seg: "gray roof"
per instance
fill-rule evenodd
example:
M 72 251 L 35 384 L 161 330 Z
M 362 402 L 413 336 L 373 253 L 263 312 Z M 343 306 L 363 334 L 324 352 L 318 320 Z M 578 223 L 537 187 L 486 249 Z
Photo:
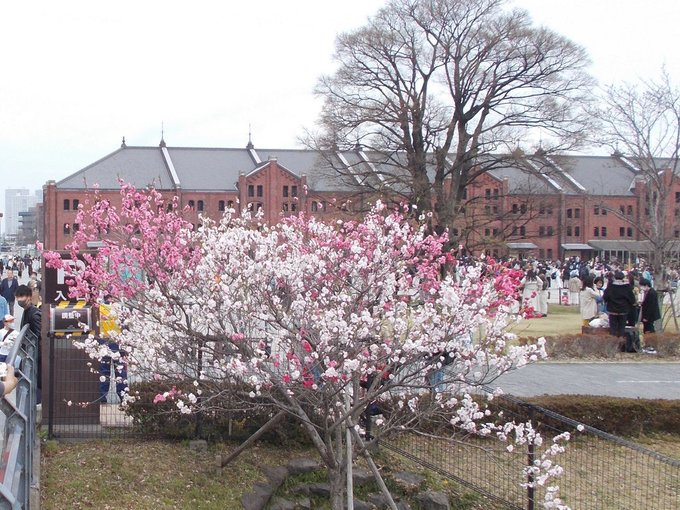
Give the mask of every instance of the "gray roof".
M 632 194 L 630 188 L 636 174 L 632 169 L 624 164 L 617 158 L 606 156 L 556 156 L 551 158 L 557 162 L 560 168 L 585 188 L 587 193 L 593 195 L 623 196 Z
M 510 165 L 490 170 L 489 174 L 500 180 L 508 179 L 509 193 L 514 194 L 548 194 L 557 192 L 558 190 L 549 184 L 547 180 L 536 172 L 528 169 L 517 166 L 508 166 Z
M 274 157 L 280 165 L 299 177 L 306 176 L 310 190 L 320 192 L 340 192 L 355 191 L 363 184 L 368 184 L 372 189 L 387 188 L 407 195 L 411 191 L 407 172 L 403 167 L 404 153 L 389 154 L 373 151 L 320 152 L 302 149 L 275 149 L 195 148 L 167 147 L 168 153 L 182 189 L 201 191 L 235 191 L 240 173 L 248 174 Z M 619 157 L 599 156 L 546 156 L 538 154 L 518 158 L 502 155 L 480 156 L 480 164 L 486 156 L 489 164 L 494 165 L 488 174 L 499 180 L 508 179 L 509 193 L 514 194 L 549 194 L 553 193 L 632 196 L 631 186 L 637 173 L 629 161 Z M 118 177 L 139 187 L 152 185 L 159 189 L 174 189 L 171 173 L 159 147 L 123 147 L 57 183 L 60 188 L 83 189 L 97 184 L 103 189 L 118 189 Z M 337 168 L 345 169 L 343 177 L 337 172 Z M 428 165 L 428 173 L 432 173 L 432 165 Z
M 118 177 L 122 178 L 137 187 L 152 185 L 159 189 L 173 189 L 173 183 L 159 148 L 155 147 L 123 147 L 92 164 L 58 182 L 57 187 L 64 189 L 86 189 L 98 184 L 101 189 L 119 189 Z
M 226 190 L 235 190 L 241 172 L 247 173 L 255 168 L 255 164 L 247 149 L 193 148 L 168 148 L 171 160 L 176 171 L 182 188 L 192 190 L 209 190 L 213 191 Z

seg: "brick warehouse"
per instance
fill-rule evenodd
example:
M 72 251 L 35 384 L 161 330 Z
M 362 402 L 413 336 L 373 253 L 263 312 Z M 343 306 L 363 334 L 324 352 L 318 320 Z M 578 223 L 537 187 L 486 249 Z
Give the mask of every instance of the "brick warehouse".
M 197 225 L 200 213 L 216 219 L 228 208 L 237 206 L 261 209 L 266 222 L 276 222 L 283 216 L 303 212 L 321 218 L 345 216 L 365 210 L 368 200 L 376 196 L 361 193 L 363 179 L 379 179 L 388 164 L 382 155 L 357 149 L 330 154 L 331 166 L 350 169 L 355 178 L 353 182 L 341 178 L 329 166 L 329 155 L 302 149 L 256 149 L 250 141 L 244 149 L 229 148 L 168 147 L 162 139 L 158 147 L 135 147 L 126 145 L 59 182 L 50 181 L 44 185 L 43 211 L 43 243 L 47 249 L 61 249 L 71 240 L 77 208 L 95 184 L 116 203 L 119 189 L 118 177 L 138 187 L 153 186 L 169 198 L 176 195 L 187 219 Z M 646 228 L 647 192 L 641 174 L 630 161 L 621 155 L 603 156 L 548 156 L 539 152 L 533 155 L 518 155 L 508 159 L 505 165 L 487 172 L 466 188 L 458 222 L 453 234 L 472 254 L 515 255 L 554 259 L 576 255 L 586 259 L 596 255 L 628 261 L 650 249 L 641 230 Z M 667 216 L 670 235 L 680 239 L 680 183 L 667 179 L 671 186 Z

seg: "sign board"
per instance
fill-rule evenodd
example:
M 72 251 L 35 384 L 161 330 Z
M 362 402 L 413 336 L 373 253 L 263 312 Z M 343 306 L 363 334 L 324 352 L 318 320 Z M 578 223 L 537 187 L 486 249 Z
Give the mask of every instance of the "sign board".
M 64 301 L 70 301 L 75 303 L 77 300 L 69 297 L 69 291 L 71 287 L 68 282 L 74 280 L 68 270 L 62 269 L 55 269 L 44 266 L 44 279 L 43 283 L 44 291 L 44 303 L 52 305 Z M 81 259 L 71 260 L 70 252 L 60 252 L 62 259 L 69 262 L 70 267 L 75 268 L 84 269 L 86 263 Z
M 87 306 L 82 301 L 75 304 L 68 304 L 68 306 L 51 306 L 50 321 L 50 333 L 82 333 L 88 331 L 92 328 L 92 312 L 91 307 Z

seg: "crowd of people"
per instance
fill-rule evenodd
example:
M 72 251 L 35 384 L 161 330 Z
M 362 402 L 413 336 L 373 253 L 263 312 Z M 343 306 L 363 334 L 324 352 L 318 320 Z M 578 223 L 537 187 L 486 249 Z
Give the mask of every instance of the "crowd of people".
M 561 304 L 579 306 L 583 326 L 608 327 L 611 335 L 619 337 L 624 336 L 626 327 L 642 324 L 643 332 L 653 334 L 656 330 L 655 324 L 661 317 L 658 294 L 654 288 L 653 269 L 642 260 L 633 267 L 626 270 L 620 264 L 602 262 L 598 259 L 583 261 L 576 256 L 561 262 L 529 260 L 529 261 L 511 261 L 515 266 L 524 270 L 525 274 L 520 286 L 521 292 L 521 310 L 529 317 L 547 317 L 548 294 L 552 291 L 556 292 Z

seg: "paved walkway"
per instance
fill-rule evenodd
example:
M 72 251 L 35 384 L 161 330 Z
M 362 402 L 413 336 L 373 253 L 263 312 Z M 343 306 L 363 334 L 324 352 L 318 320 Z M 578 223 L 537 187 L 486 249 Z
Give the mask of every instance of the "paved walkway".
M 529 365 L 501 376 L 494 385 L 502 388 L 506 393 L 521 397 L 568 394 L 575 395 L 604 395 L 618 397 L 653 399 L 680 399 L 680 362 L 650 362 L 633 363 L 619 362 L 593 363 L 540 363 Z

